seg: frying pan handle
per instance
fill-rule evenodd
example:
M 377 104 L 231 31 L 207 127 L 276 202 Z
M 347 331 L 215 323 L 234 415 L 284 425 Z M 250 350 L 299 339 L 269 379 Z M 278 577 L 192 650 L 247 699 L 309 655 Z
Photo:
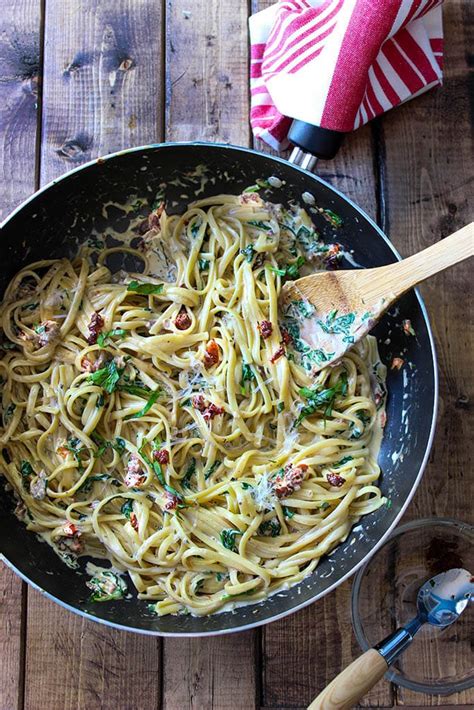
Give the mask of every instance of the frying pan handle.
M 295 119 L 292 124 L 288 133 L 288 139 L 296 146 L 290 157 L 290 162 L 309 170 L 314 166 L 318 158 L 327 159 L 333 158 L 336 154 L 343 140 L 345 134 L 341 132 L 327 129 L 320 127 Z

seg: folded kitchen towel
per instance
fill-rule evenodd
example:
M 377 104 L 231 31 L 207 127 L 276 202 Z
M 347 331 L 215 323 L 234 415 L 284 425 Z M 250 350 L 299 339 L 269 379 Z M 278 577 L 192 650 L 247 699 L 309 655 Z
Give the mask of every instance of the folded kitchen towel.
M 293 118 L 328 129 L 344 132 L 351 131 L 391 108 L 416 96 L 441 83 L 443 47 L 441 0 L 282 0 L 250 17 L 251 67 L 251 123 L 254 134 L 276 149 L 288 147 L 287 133 Z

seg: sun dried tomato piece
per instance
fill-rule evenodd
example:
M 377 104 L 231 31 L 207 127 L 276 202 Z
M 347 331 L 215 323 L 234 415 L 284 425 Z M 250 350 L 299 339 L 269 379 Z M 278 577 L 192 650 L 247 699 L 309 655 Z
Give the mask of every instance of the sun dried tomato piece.
M 102 317 L 98 312 L 94 312 L 91 317 L 91 319 L 88 326 L 89 334 L 87 338 L 88 345 L 93 345 L 97 342 L 98 336 L 101 330 L 104 325 L 104 321 Z
M 196 409 L 201 412 L 205 410 L 207 405 L 203 395 L 197 394 L 198 395 L 194 395 L 191 399 L 191 402 L 194 409 Z
M 165 493 L 165 500 L 164 509 L 169 512 L 170 512 L 176 509 L 179 503 L 179 498 L 175 495 L 167 491 Z
M 334 473 L 328 473 L 327 475 L 327 479 L 331 486 L 340 487 L 344 484 L 346 479 L 339 475 Z
M 218 344 L 215 340 L 210 340 L 207 345 L 206 350 L 204 356 L 204 364 L 207 370 L 213 366 L 219 363 L 220 357 L 220 352 Z
M 175 325 L 178 330 L 184 330 L 188 329 L 191 325 L 192 321 L 186 310 L 185 306 L 182 306 L 177 316 L 174 321 Z
M 257 324 L 258 329 L 263 339 L 267 339 L 271 336 L 273 331 L 273 327 L 271 322 L 266 320 L 263 320 Z
M 130 522 L 133 528 L 137 531 L 138 531 L 138 520 L 136 514 L 133 512 L 131 512 L 130 515 Z
M 403 366 L 405 361 L 402 358 L 398 357 L 394 357 L 391 364 L 391 370 L 395 369 L 400 370 L 402 366 Z
M 292 338 L 288 331 L 286 329 L 282 328 L 281 329 L 282 340 L 281 342 L 286 345 L 292 343 Z
M 203 413 L 203 418 L 207 421 L 212 420 L 215 416 L 224 414 L 225 410 L 221 407 L 219 407 L 212 403 L 210 403 Z
M 295 466 L 291 463 L 284 467 L 283 475 L 277 476 L 274 482 L 274 490 L 278 498 L 285 498 L 287 497 L 300 488 L 305 478 L 305 475 L 308 468 L 307 464 L 300 464 Z
M 78 534 L 79 534 L 79 532 L 77 526 L 71 522 L 70 523 L 69 521 L 64 524 L 63 528 L 64 534 L 68 537 L 72 537 Z
M 168 450 L 164 449 L 159 449 L 161 450 L 155 450 L 153 453 L 153 459 L 159 463 L 165 465 L 169 463 L 170 458 Z
M 281 345 L 272 356 L 270 359 L 270 363 L 275 363 L 278 359 L 284 355 L 285 355 L 285 349 L 283 345 Z

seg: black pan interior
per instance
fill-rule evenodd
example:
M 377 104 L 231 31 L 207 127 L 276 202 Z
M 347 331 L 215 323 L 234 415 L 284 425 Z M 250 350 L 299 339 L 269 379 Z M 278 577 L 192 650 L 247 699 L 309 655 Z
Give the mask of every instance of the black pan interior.
M 326 592 L 352 571 L 369 554 L 395 521 L 412 493 L 429 448 L 436 400 L 436 364 L 429 326 L 419 297 L 411 291 L 376 328 L 382 360 L 389 365 L 393 356 L 402 356 L 407 362 L 402 371 L 388 370 L 388 420 L 379 460 L 383 472 L 381 486 L 390 504 L 362 520 L 349 537 L 332 555 L 322 560 L 315 573 L 293 589 L 279 593 L 265 602 L 204 618 L 187 615 L 159 618 L 150 613 L 146 603 L 133 598 L 127 601 L 91 604 L 83 575 L 65 566 L 48 546 L 29 533 L 13 515 L 11 498 L 0 485 L 0 552 L 23 576 L 60 602 L 101 621 L 116 624 L 128 629 L 154 633 L 189 634 L 217 633 L 245 628 L 248 624 L 263 623 L 307 603 Z M 376 226 L 354 205 L 318 178 L 283 161 L 245 149 L 205 144 L 168 144 L 126 151 L 80 169 L 51 185 L 18 210 L 4 225 L 0 245 L 3 266 L 0 278 L 0 293 L 21 265 L 40 259 L 69 255 L 77 250 L 77 243 L 90 237 L 94 228 L 99 233 L 110 220 L 118 231 L 127 229 L 128 217 L 110 202 L 123 203 L 133 195 L 146 198 L 151 206 L 161 183 L 193 171 L 199 165 L 205 165 L 207 178 L 200 196 L 208 196 L 225 192 L 237 194 L 258 178 L 277 176 L 285 183 L 282 188 L 273 190 L 270 199 L 285 204 L 292 200 L 300 202 L 302 193 L 310 191 L 319 206 L 333 210 L 343 218 L 343 224 L 335 239 L 353 251 L 354 260 L 364 267 L 382 265 L 396 260 L 395 253 Z M 174 212 L 182 209 L 186 194 L 196 199 L 186 184 L 170 185 L 166 193 L 168 205 Z M 327 241 L 336 237 L 331 227 L 322 217 L 316 216 L 314 221 Z M 400 326 L 403 318 L 410 318 L 417 337 L 407 337 Z

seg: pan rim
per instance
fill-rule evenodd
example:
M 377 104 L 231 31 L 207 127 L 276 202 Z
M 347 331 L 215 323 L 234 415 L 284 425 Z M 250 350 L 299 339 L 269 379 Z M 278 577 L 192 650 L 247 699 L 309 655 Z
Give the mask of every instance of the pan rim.
M 174 638 L 195 638 L 243 632 L 280 620 L 310 605 L 332 592 L 340 585 L 356 573 L 381 547 L 398 524 L 416 492 L 426 467 L 434 440 L 439 402 L 439 374 L 437 353 L 430 321 L 425 304 L 417 287 L 414 291 L 423 317 L 426 324 L 433 367 L 433 411 L 430 426 L 430 431 L 424 455 L 412 487 L 400 510 L 383 535 L 366 555 L 339 579 L 323 591 L 306 600 L 270 617 L 236 627 L 207 631 L 185 632 L 175 632 L 135 628 L 101 618 L 82 610 L 63 601 L 31 580 L 1 552 L 0 559 L 27 584 L 63 608 L 91 621 L 122 631 L 150 636 Z M 150 150 L 197 146 L 205 148 L 225 149 L 230 152 L 245 153 L 269 159 L 274 162 L 282 164 L 312 178 L 343 199 L 370 224 L 390 249 L 399 262 L 402 257 L 386 235 L 370 216 L 346 195 L 319 176 L 298 166 L 279 156 L 267 155 L 251 148 L 224 143 L 212 143 L 204 141 L 175 141 L 171 142 L 152 143 L 120 150 L 91 160 L 73 169 L 54 179 L 36 191 L 17 206 L 0 224 L 1 231 L 13 218 L 38 197 L 57 184 L 79 172 L 106 161 L 126 155 Z

